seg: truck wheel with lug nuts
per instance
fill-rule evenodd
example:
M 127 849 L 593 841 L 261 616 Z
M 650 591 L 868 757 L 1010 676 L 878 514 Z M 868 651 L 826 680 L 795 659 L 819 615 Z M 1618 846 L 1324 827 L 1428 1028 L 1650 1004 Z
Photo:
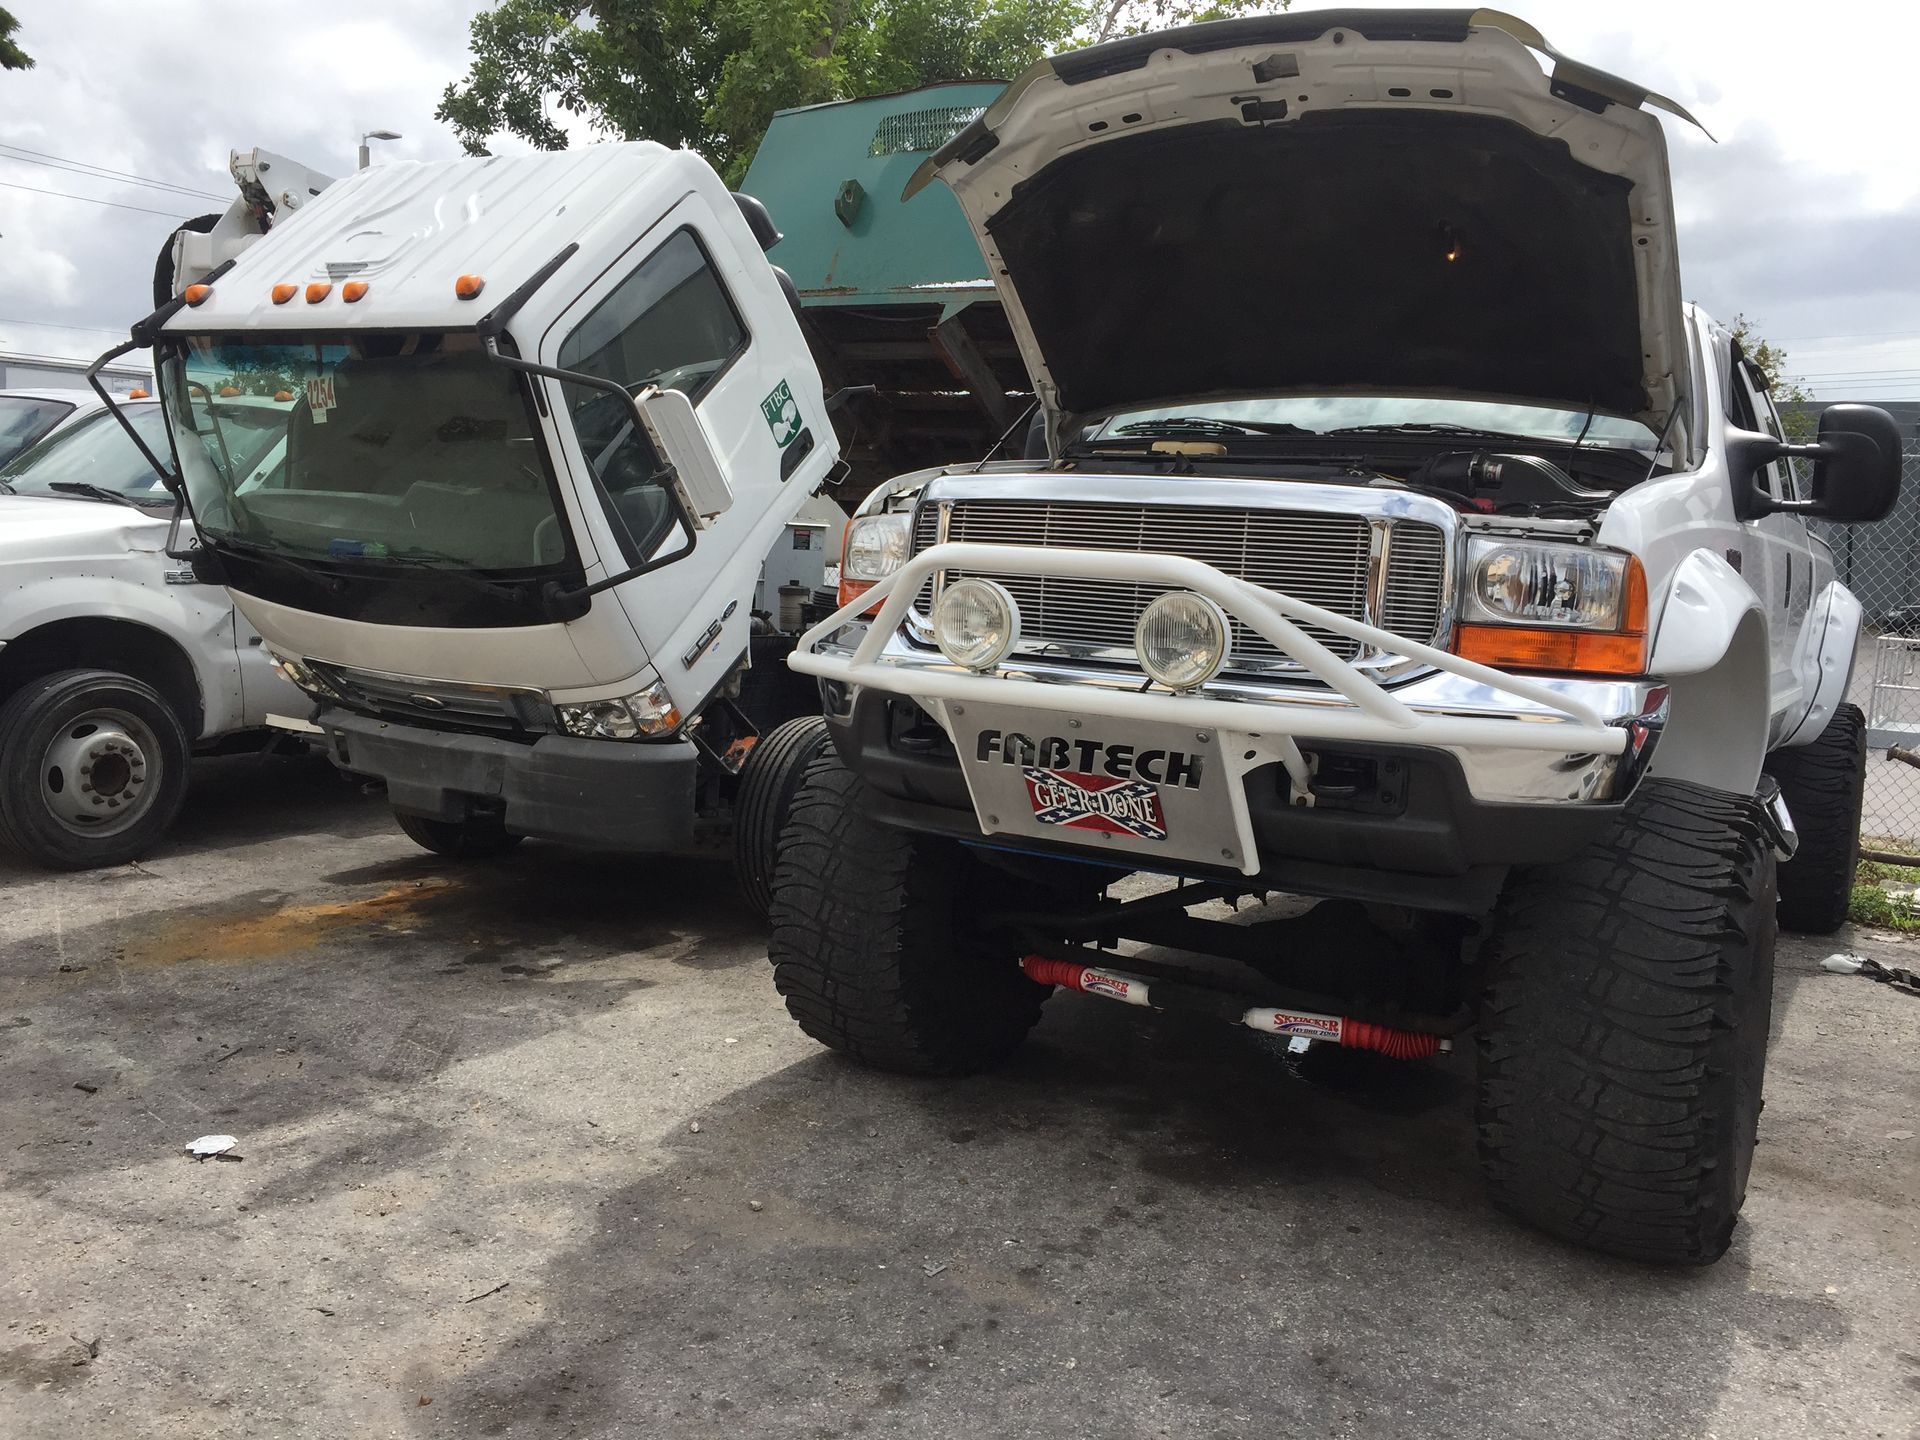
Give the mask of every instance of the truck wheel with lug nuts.
M 189 743 L 186 729 L 168 703 L 151 687 L 127 675 L 101 670 L 67 670 L 29 680 L 0 706 L 0 841 L 20 856 L 51 868 L 79 869 L 124 863 L 148 852 L 176 818 L 188 788 Z
M 482 859 L 503 855 L 515 848 L 524 837 L 506 830 L 502 821 L 496 817 L 476 816 L 460 821 L 445 821 L 394 811 L 395 819 L 402 831 L 423 848 L 440 855 L 460 859 Z
M 1759 1118 L 1771 1003 L 1775 926 L 1775 857 L 1756 801 L 1688 783 L 1651 779 L 1642 783 L 1611 832 L 1571 861 L 1515 873 L 1496 913 L 1484 953 L 1488 977 L 1479 1031 L 1479 1134 L 1482 1165 L 1496 1206 L 1555 1235 L 1622 1258 L 1668 1263 L 1710 1264 L 1726 1250 L 1745 1191 Z
M 771 915 L 773 881 L 780 837 L 793 799 L 812 761 L 830 744 L 826 721 L 819 715 L 789 719 L 760 738 L 744 765 L 735 802 L 735 872 L 744 896 L 763 920 Z
M 958 1075 L 989 1068 L 1014 1051 L 1037 1021 L 1050 990 L 1025 978 L 1016 948 L 978 933 L 976 923 L 990 908 L 982 903 L 984 866 L 953 841 L 886 828 L 868 815 L 863 786 L 829 746 L 809 764 L 783 832 L 772 893 L 770 953 L 777 987 L 799 1027 L 821 1043 L 877 1068 L 920 1075 Z
M 1779 785 L 1800 841 L 1792 860 L 1779 865 L 1779 924 L 1786 930 L 1812 934 L 1831 934 L 1846 920 L 1860 849 L 1860 829 L 1867 758 L 1865 717 L 1857 706 L 1845 703 L 1814 742 L 1771 752 L 1764 767 Z

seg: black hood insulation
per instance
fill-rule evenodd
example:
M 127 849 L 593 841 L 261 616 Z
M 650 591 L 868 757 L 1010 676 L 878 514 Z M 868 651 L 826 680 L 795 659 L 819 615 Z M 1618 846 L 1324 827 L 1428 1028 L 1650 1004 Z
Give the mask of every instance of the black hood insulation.
M 1276 124 L 1202 124 L 1103 143 L 1057 161 L 1017 188 L 988 224 L 1068 412 L 1083 415 L 1208 395 L 1296 393 L 1461 393 L 1632 415 L 1646 410 L 1628 180 L 1580 165 L 1561 141 L 1540 137 L 1505 118 L 1431 111 L 1323 112 Z

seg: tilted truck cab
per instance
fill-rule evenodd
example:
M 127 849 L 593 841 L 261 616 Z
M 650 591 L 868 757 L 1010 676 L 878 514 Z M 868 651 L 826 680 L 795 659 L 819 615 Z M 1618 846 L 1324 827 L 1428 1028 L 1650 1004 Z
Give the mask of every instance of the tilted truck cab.
M 1683 303 L 1659 96 L 1561 57 L 1525 23 L 1493 11 L 1344 11 L 1263 16 L 1144 35 L 1042 61 L 926 162 L 909 189 L 944 182 L 974 225 L 1046 415 L 1048 459 L 936 470 L 883 485 L 850 525 L 840 610 L 804 636 L 791 664 L 820 681 L 834 744 L 801 785 L 781 847 L 771 955 L 792 1015 L 815 1038 L 884 1068 L 950 1074 L 993 1063 L 1021 1041 L 1053 987 L 1211 1015 L 1294 1040 L 1421 1057 L 1477 1033 L 1482 1161 L 1497 1204 L 1557 1234 L 1638 1259 L 1707 1263 L 1728 1245 L 1753 1150 L 1767 1037 L 1775 915 L 1811 931 L 1841 923 L 1854 864 L 1864 758 L 1860 712 L 1843 703 L 1860 613 L 1805 521 L 1884 517 L 1899 486 L 1899 436 L 1883 411 L 1832 406 L 1815 444 L 1788 445 L 1758 376 L 1725 329 Z M 1274 890 L 1325 898 L 1301 916 L 1206 913 Z
M 403 827 L 428 847 L 459 854 L 494 853 L 526 835 L 639 851 L 683 851 L 713 843 L 759 732 L 798 712 L 810 697 L 793 684 L 747 685 L 751 661 L 776 659 L 782 647 L 751 604 L 764 559 L 838 459 L 821 383 L 788 297 L 762 249 L 776 237 L 759 206 L 737 200 L 698 156 L 633 142 L 555 154 L 377 166 L 325 188 L 147 322 L 203 569 L 217 572 L 285 670 L 317 703 L 313 721 L 340 766 L 384 780 Z M 289 402 L 283 438 L 263 462 L 226 464 L 217 423 L 195 397 L 243 390 Z

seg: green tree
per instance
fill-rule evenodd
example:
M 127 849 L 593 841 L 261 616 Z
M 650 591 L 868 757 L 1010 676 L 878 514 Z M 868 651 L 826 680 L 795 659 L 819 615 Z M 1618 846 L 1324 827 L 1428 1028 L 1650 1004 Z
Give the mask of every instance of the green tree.
M 1787 368 L 1788 357 L 1784 349 L 1766 340 L 1744 314 L 1736 314 L 1731 328 L 1734 341 L 1763 377 L 1777 409 L 1781 410 L 1783 424 L 1791 439 L 1811 438 L 1817 423 L 1810 412 L 1800 407 L 1812 404 L 1814 397 Z
M 0 6 L 0 69 L 21 70 L 33 68 L 36 62 L 21 49 L 12 37 L 19 28 L 19 21 L 9 10 Z
M 484 153 L 493 136 L 508 133 L 542 148 L 562 148 L 567 138 L 546 107 L 551 103 L 583 117 L 600 133 L 617 138 L 645 138 L 698 150 L 732 182 L 737 182 L 776 109 L 959 79 L 1010 78 L 1044 55 L 1094 36 L 1272 5 L 1266 0 L 661 0 L 504 0 L 471 22 L 471 64 L 463 81 L 446 87 L 436 116 L 451 124 L 470 153 Z

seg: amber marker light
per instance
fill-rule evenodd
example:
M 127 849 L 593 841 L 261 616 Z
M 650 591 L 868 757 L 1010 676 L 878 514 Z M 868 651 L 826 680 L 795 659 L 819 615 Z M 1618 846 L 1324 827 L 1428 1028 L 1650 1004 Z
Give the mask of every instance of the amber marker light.
M 457 299 L 470 300 L 478 297 L 484 287 L 485 282 L 482 276 L 471 274 L 465 274 L 457 277 L 454 288 Z
M 197 307 L 205 302 L 211 294 L 212 287 L 204 283 L 197 283 L 187 287 L 183 293 L 183 297 L 188 305 Z
M 369 288 L 367 282 L 361 281 L 352 281 L 344 284 L 342 288 L 342 298 L 347 303 L 356 303 L 367 294 Z
M 332 283 L 324 282 L 314 282 L 307 285 L 305 292 L 306 303 L 316 304 L 324 300 L 332 291 Z
M 283 305 L 291 301 L 298 292 L 298 286 L 291 283 L 281 283 L 273 286 L 270 293 L 272 302 L 276 305 Z

